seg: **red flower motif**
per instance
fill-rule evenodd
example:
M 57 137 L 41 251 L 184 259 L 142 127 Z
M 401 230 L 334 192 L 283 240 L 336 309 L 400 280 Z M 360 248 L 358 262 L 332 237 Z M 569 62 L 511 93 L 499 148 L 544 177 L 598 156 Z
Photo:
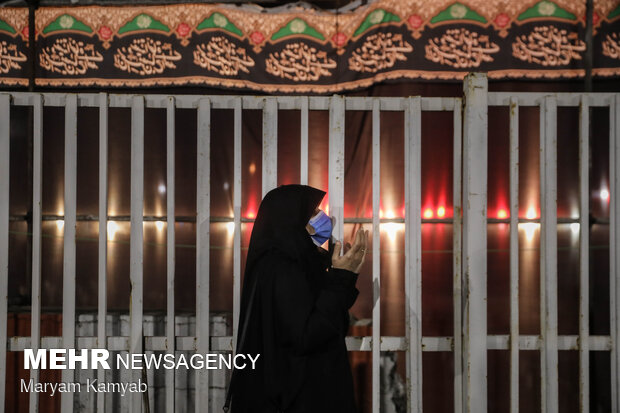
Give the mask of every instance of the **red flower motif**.
M 510 17 L 506 14 L 504 13 L 500 13 L 500 14 L 496 16 L 495 20 L 494 20 L 496 25 L 501 28 L 505 27 L 510 21 Z
M 592 22 L 593 26 L 597 25 L 600 19 L 600 16 L 594 11 L 593 10 Z M 582 16 L 582 20 L 585 22 L 586 22 L 586 15 Z
M 418 29 L 423 24 L 423 20 L 420 15 L 414 14 L 409 17 L 408 22 L 411 27 L 415 29 Z
M 101 26 L 98 32 L 101 39 L 106 40 L 107 40 L 111 38 L 113 32 L 112 31 L 109 27 L 105 26 Z
M 28 26 L 24 26 L 21 32 L 22 34 L 26 39 L 29 38 L 29 30 Z M 35 28 L 34 34 L 35 32 L 35 37 L 38 32 L 37 32 Z
M 250 36 L 251 41 L 256 44 L 259 44 L 263 42 L 265 38 L 264 39 L 264 35 L 260 32 L 258 31 L 254 31 Z
M 190 32 L 191 31 L 191 27 L 187 24 L 183 22 L 179 24 L 176 30 L 178 34 L 182 37 L 183 37 L 187 36 Z
M 337 32 L 332 38 L 332 40 L 335 45 L 339 47 L 344 45 L 345 44 L 347 40 L 347 36 L 343 33 L 341 32 Z

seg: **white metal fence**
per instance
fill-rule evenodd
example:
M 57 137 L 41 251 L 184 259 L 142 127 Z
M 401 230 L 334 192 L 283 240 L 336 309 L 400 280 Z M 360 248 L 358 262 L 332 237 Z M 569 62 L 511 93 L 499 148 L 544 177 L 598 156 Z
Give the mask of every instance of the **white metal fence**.
M 600 93 L 488 93 L 486 76 L 472 73 L 464 81 L 464 102 L 460 98 L 320 97 L 187 96 L 2 92 L 0 96 L 0 298 L 0 344 L 0 374 L 0 406 L 4 406 L 6 375 L 6 351 L 20 351 L 26 348 L 104 348 L 140 353 L 144 351 L 209 351 L 234 349 L 237 333 L 235 321 L 232 336 L 213 336 L 209 328 L 210 109 L 234 109 L 234 162 L 233 319 L 239 316 L 241 268 L 241 130 L 243 109 L 263 110 L 262 195 L 277 185 L 277 116 L 279 110 L 301 110 L 301 184 L 308 183 L 308 110 L 329 110 L 329 204 L 336 223 L 333 234 L 338 240 L 343 236 L 344 176 L 344 115 L 347 110 L 371 111 L 372 118 L 373 333 L 371 337 L 346 337 L 349 350 L 372 351 L 373 412 L 379 412 L 380 351 L 405 351 L 407 356 L 407 396 L 409 412 L 422 412 L 422 351 L 453 351 L 455 412 L 481 413 L 487 410 L 487 349 L 510 350 L 510 412 L 518 412 L 519 350 L 541 351 L 541 411 L 558 412 L 558 350 L 578 350 L 580 354 L 580 383 L 581 411 L 587 412 L 589 399 L 588 357 L 590 351 L 611 351 L 611 390 L 613 411 L 618 411 L 620 357 L 616 348 L 619 341 L 620 254 L 616 254 L 620 241 L 620 94 Z M 106 231 L 99 231 L 98 296 L 97 336 L 76 337 L 76 270 L 75 263 L 77 107 L 99 108 L 99 228 L 107 228 L 107 177 L 108 107 L 131 108 L 131 213 L 130 256 L 131 304 L 128 336 L 111 336 L 106 330 Z M 588 237 L 581 237 L 579 336 L 559 336 L 557 329 L 557 160 L 556 115 L 558 106 L 580 106 L 580 227 L 588 226 L 588 149 L 588 108 L 596 105 L 610 108 L 611 237 L 610 242 L 610 336 L 590 336 L 588 324 Z M 175 251 L 174 156 L 175 107 L 197 110 L 196 323 L 196 336 L 177 336 L 173 322 L 168 322 L 165 336 L 147 336 L 143 342 L 143 235 L 144 107 L 167 109 L 167 321 L 174 320 Z M 454 120 L 453 195 L 454 202 L 453 269 L 454 335 L 450 337 L 423 337 L 421 329 L 421 111 L 452 111 Z M 405 125 L 405 219 L 390 219 L 405 224 L 406 262 L 405 266 L 406 330 L 405 337 L 380 337 L 380 234 L 379 229 L 380 111 L 404 111 Z M 14 106 L 33 106 L 33 200 L 31 337 L 7 337 L 10 110 Z M 510 335 L 487 335 L 487 120 L 488 106 L 510 106 Z M 65 107 L 65 170 L 62 337 L 40 337 L 41 287 L 41 201 L 42 119 L 44 106 Z M 541 335 L 535 336 L 518 335 L 518 119 L 520 106 L 540 106 L 541 264 Z M 209 410 L 209 376 L 205 370 L 196 372 L 196 413 Z M 166 377 L 166 412 L 175 411 L 174 372 L 169 370 Z M 73 394 L 62 393 L 62 412 L 73 411 Z M 131 412 L 143 410 L 140 393 L 132 395 Z M 30 412 L 39 411 L 37 393 L 30 393 Z M 104 412 L 105 397 L 97 395 L 97 411 Z M 72 381 L 74 371 L 64 370 L 62 381 Z M 36 380 L 39 372 L 32 370 L 30 376 Z

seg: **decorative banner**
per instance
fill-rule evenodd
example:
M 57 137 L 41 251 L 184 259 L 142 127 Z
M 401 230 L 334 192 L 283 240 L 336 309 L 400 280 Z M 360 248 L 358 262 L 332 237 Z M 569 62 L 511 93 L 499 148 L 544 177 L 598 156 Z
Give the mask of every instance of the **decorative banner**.
M 428 1 L 378 0 L 351 11 L 337 13 L 320 11 L 297 6 L 273 13 L 255 6 L 190 4 L 141 7 L 43 7 L 36 11 L 36 65 L 35 82 L 41 86 L 84 87 L 157 87 L 171 85 L 203 85 L 270 92 L 327 93 L 363 87 L 388 79 L 427 79 L 460 80 L 470 71 L 484 71 L 491 78 L 572 78 L 585 76 L 585 0 L 502 1 L 498 0 Z M 28 17 L 27 8 L 0 8 L 0 86 L 27 86 L 30 67 Z M 593 6 L 593 76 L 620 76 L 620 0 L 596 0 Z

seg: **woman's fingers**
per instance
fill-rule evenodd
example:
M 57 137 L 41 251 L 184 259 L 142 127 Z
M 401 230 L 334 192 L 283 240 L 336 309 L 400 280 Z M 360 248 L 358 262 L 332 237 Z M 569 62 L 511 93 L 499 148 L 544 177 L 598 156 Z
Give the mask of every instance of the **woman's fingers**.
M 334 247 L 333 252 L 332 259 L 340 256 L 341 245 L 340 241 L 336 241 Z
M 362 238 L 361 238 L 363 231 L 361 227 L 360 227 L 357 232 L 355 236 L 353 247 L 351 249 L 351 254 L 357 254 L 359 250 L 363 248 L 362 245 Z

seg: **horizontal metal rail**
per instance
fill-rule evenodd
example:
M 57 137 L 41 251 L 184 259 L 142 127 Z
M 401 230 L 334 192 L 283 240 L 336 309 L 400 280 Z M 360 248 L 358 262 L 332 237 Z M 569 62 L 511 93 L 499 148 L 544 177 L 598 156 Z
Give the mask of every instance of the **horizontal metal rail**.
M 422 336 L 422 352 L 453 352 L 453 336 Z M 381 351 L 407 351 L 406 337 L 390 336 L 380 336 Z M 346 342 L 348 351 L 372 351 L 372 336 L 347 336 Z M 510 334 L 504 335 L 487 335 L 487 349 L 492 350 L 510 350 Z M 166 336 L 145 336 L 145 351 L 168 351 L 168 341 Z M 558 350 L 565 351 L 579 351 L 579 335 L 559 335 L 558 340 Z M 113 351 L 129 351 L 129 336 L 107 336 L 107 345 L 103 347 Z M 541 338 L 536 335 L 520 335 L 519 340 L 519 350 L 540 351 L 541 347 Z M 210 351 L 232 351 L 232 336 L 211 336 Z M 611 340 L 609 336 L 590 336 L 588 342 L 591 351 L 611 351 Z M 175 350 L 180 351 L 197 351 L 195 336 L 175 336 Z M 9 338 L 8 351 L 22 351 L 30 346 L 30 337 L 19 337 L 15 336 Z M 47 336 L 41 338 L 41 349 L 62 348 L 62 336 Z M 76 338 L 77 347 L 85 349 L 101 348 L 96 337 L 81 337 Z

